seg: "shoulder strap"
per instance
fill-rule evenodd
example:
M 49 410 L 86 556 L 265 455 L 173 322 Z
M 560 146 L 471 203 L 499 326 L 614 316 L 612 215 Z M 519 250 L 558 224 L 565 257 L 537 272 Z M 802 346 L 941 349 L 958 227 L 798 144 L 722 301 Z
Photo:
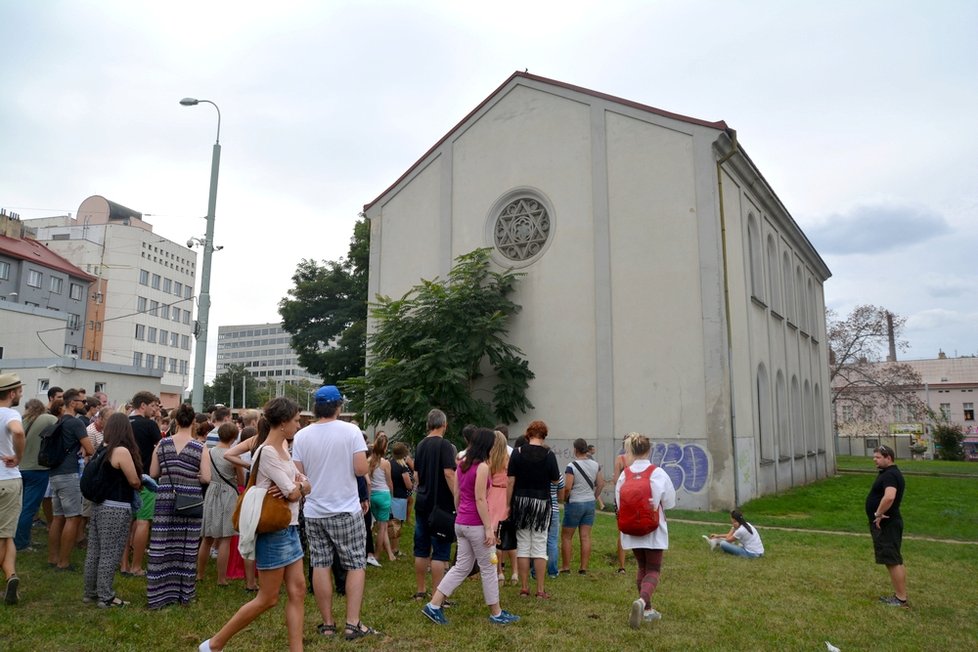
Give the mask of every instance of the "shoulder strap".
M 230 486 L 237 492 L 237 486 L 231 483 L 231 481 L 224 477 L 218 468 L 215 462 L 213 454 L 213 448 L 211 448 L 209 453 L 211 464 L 213 469 L 222 480 Z
M 590 487 L 592 491 L 595 489 L 594 483 L 591 479 L 579 464 L 576 460 L 571 463 L 577 470 Z

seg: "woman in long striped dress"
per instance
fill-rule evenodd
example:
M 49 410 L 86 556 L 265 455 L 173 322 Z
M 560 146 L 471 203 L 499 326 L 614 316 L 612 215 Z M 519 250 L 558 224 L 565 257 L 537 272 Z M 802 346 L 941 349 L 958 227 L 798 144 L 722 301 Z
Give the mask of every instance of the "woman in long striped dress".
M 186 604 L 194 599 L 196 590 L 197 552 L 201 531 L 201 518 L 193 518 L 176 515 L 174 507 L 177 493 L 201 498 L 203 492 L 202 485 L 209 483 L 211 470 L 201 442 L 195 440 L 192 435 L 194 411 L 190 405 L 184 404 L 176 409 L 177 432 L 161 440 L 153 455 L 150 474 L 160 480 L 150 538 L 147 572 L 147 600 L 149 609 L 157 609 L 175 603 Z

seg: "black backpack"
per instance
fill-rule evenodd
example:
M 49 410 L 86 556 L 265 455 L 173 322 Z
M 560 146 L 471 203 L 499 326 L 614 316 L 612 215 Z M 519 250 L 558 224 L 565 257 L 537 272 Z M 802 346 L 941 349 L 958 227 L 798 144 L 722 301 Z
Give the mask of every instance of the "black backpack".
M 110 487 L 105 477 L 107 460 L 107 447 L 102 444 L 86 465 L 81 476 L 80 487 L 82 495 L 87 499 L 95 503 L 101 503 L 106 500 Z
M 37 463 L 41 466 L 49 468 L 56 468 L 63 462 L 70 447 L 65 448 L 63 440 L 63 425 L 64 419 L 60 419 L 57 423 L 47 426 L 39 435 L 41 441 L 37 459 Z

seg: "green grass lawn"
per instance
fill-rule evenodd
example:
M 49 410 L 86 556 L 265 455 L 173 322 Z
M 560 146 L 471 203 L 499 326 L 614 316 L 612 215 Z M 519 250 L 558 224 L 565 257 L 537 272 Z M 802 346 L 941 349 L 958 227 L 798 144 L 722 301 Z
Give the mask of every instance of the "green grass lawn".
M 665 615 L 660 623 L 633 631 L 627 627 L 628 606 L 635 597 L 634 561 L 628 560 L 628 576 L 614 574 L 615 529 L 612 515 L 600 514 L 594 532 L 594 553 L 589 576 L 567 575 L 546 583 L 554 601 L 519 598 L 517 586 L 502 588 L 502 607 L 523 617 L 520 623 L 506 627 L 489 624 L 479 582 L 465 582 L 455 594 L 458 606 L 446 612 L 451 625 L 439 628 L 426 620 L 410 597 L 414 591 L 413 564 L 405 559 L 368 569 L 363 621 L 386 635 L 353 643 L 323 640 L 314 633 L 320 618 L 311 596 L 306 603 L 306 649 L 355 648 L 378 650 L 596 650 L 824 650 L 825 639 L 844 650 L 974 650 L 978 639 L 978 583 L 978 546 L 910 539 L 904 545 L 912 610 L 893 609 L 877 604 L 877 597 L 891 591 L 885 568 L 874 564 L 868 535 L 851 536 L 765 529 L 770 524 L 864 533 L 862 505 L 871 477 L 855 474 L 746 504 L 743 511 L 760 529 L 768 552 L 761 560 L 745 560 L 709 551 L 700 534 L 716 528 L 677 521 L 670 522 L 671 547 L 665 557 L 661 582 L 653 604 Z M 134 602 L 130 608 L 102 611 L 81 603 L 81 575 L 56 573 L 47 569 L 44 545 L 35 552 L 19 555 L 18 566 L 23 579 L 21 604 L 0 609 L 0 649 L 10 652 L 44 650 L 98 651 L 191 650 L 219 627 L 247 598 L 240 581 L 230 588 L 215 587 L 212 567 L 194 605 L 151 612 L 145 609 L 145 581 L 134 578 L 117 578 L 118 595 Z M 907 534 L 976 541 L 974 480 L 909 477 L 905 511 Z M 232 641 L 226 650 L 283 650 L 287 645 L 281 604 Z M 924 519 L 925 512 L 943 507 L 962 511 Z M 723 515 L 673 512 L 674 516 L 715 519 Z M 341 620 L 342 598 L 333 609 Z M 81 566 L 84 552 L 78 551 L 74 562 Z M 959 501 L 948 498 L 971 491 Z M 44 536 L 38 528 L 34 544 Z M 408 551 L 409 536 L 401 542 Z
M 896 463 L 904 473 L 913 474 L 942 475 L 964 475 L 978 478 L 978 463 L 963 461 L 921 460 L 897 459 Z M 863 471 L 875 474 L 875 468 L 872 457 L 846 456 L 839 455 L 837 459 L 837 468 L 841 471 Z

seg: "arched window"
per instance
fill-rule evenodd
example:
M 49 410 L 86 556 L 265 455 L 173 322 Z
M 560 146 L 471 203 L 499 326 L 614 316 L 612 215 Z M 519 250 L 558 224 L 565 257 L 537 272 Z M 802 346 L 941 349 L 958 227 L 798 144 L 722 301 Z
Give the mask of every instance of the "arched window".
M 808 332 L 814 336 L 818 331 L 816 327 L 818 316 L 813 283 L 812 279 L 808 277 L 807 284 L 807 292 L 806 297 L 807 299 L 809 319 Z
M 791 262 L 789 252 L 784 252 L 782 259 L 782 277 L 784 293 L 785 317 L 794 324 L 795 321 L 794 288 Z
M 769 235 L 767 239 L 766 252 L 766 258 L 768 282 L 769 300 L 769 306 L 773 311 L 783 315 L 779 278 L 779 273 L 777 261 L 777 250 L 775 240 L 773 236 Z
M 748 235 L 748 253 L 750 272 L 750 284 L 752 296 L 763 301 L 764 297 L 763 285 L 764 281 L 763 276 L 761 240 L 759 228 L 756 220 L 752 212 L 748 217 L 748 223 L 747 227 Z
M 806 445 L 801 392 L 798 377 L 793 375 L 791 379 L 791 418 L 792 438 L 794 445 L 794 449 L 797 454 L 803 454 L 806 449 Z
M 769 382 L 767 371 L 763 363 L 758 366 L 756 379 L 757 401 L 760 457 L 762 461 L 773 461 L 775 457 L 773 442 L 774 430 L 772 420 L 771 400 Z
M 796 281 L 797 317 L 797 325 L 803 330 L 807 331 L 807 325 L 808 321 L 807 314 L 807 304 L 805 300 L 805 289 L 802 276 L 802 270 L 801 266 L 796 266 Z
M 822 407 L 822 400 L 820 386 L 816 383 L 814 386 L 814 405 L 815 427 L 815 450 L 820 451 L 824 451 L 825 446 L 824 417 Z
M 791 455 L 791 449 L 789 417 L 789 411 L 787 401 L 787 395 L 785 379 L 783 373 L 779 370 L 776 376 L 775 399 L 778 433 L 779 457 L 786 457 Z
M 814 407 L 812 397 L 811 387 L 808 380 L 804 381 L 804 424 L 806 435 L 806 452 L 815 452 L 818 448 L 816 440 Z

